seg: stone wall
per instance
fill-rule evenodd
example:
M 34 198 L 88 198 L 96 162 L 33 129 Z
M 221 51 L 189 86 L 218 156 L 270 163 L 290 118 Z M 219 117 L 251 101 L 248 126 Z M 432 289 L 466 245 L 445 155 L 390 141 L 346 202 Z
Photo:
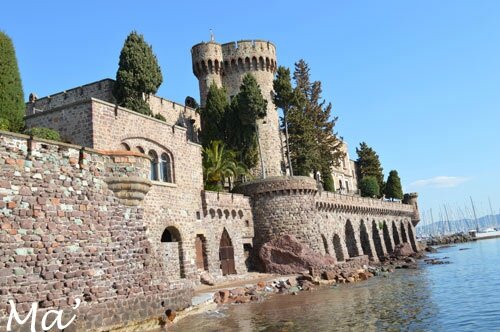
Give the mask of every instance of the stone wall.
M 163 274 L 164 268 L 163 262 L 155 256 L 148 234 L 148 226 L 144 208 L 135 204 L 142 199 L 151 184 L 147 179 L 149 170 L 149 159 L 135 152 L 101 152 L 70 145 L 41 140 L 30 141 L 27 136 L 0 132 L 0 248 L 1 252 L 0 271 L 0 326 L 6 326 L 7 300 L 15 300 L 18 312 L 26 313 L 34 301 L 40 305 L 38 320 L 47 309 L 61 308 L 70 316 L 76 314 L 78 318 L 68 330 L 79 331 L 112 326 L 162 315 L 166 309 L 177 309 L 187 306 L 190 301 L 192 289 L 189 283 L 172 282 Z M 83 300 L 76 313 L 69 310 L 76 297 Z M 125 190 L 130 194 L 122 195 Z
M 408 242 L 417 251 L 414 226 L 419 221 L 415 219 L 415 205 L 410 205 L 325 192 L 318 192 L 315 180 L 308 177 L 278 177 L 246 183 L 235 189 L 251 197 L 253 210 L 255 230 L 255 245 L 257 249 L 265 243 L 280 235 L 288 234 L 294 236 L 314 250 L 322 254 L 329 254 L 341 262 L 364 254 L 375 262 L 392 253 L 397 244 Z

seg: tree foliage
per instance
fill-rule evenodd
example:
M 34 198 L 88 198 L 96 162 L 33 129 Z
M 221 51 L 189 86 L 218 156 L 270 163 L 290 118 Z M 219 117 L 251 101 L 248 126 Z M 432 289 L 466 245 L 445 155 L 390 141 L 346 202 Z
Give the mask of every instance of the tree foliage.
M 295 65 L 293 77 L 295 84 L 293 91 L 288 68 L 278 68 L 278 74 L 273 85 L 275 95 L 274 100 L 277 107 L 282 109 L 287 116 L 282 121 L 282 127 L 288 127 L 290 156 L 295 175 L 307 175 L 321 173 L 324 180 L 323 185 L 326 191 L 330 186 L 328 179 L 331 175 L 331 167 L 338 165 L 339 161 L 344 155 L 340 148 L 341 142 L 334 130 L 337 117 L 332 117 L 332 105 L 322 99 L 322 89 L 320 81 L 311 82 L 309 65 L 303 60 L 299 60 Z
M 150 94 L 156 93 L 163 80 L 163 77 L 156 57 L 153 52 L 152 47 L 146 43 L 143 36 L 133 30 L 128 36 L 121 51 L 115 86 L 113 92 L 118 104 L 143 114 L 152 115 L 151 111 L 148 104 L 145 100 Z
M 392 200 L 397 199 L 403 199 L 403 192 L 400 179 L 397 171 L 395 170 L 391 170 L 388 177 L 384 192 L 386 197 Z
M 361 196 L 364 197 L 371 197 L 369 198 L 378 197 L 380 194 L 380 189 L 378 183 L 377 178 L 373 176 L 366 176 L 360 181 L 359 188 L 361 192 Z
M 203 147 L 208 147 L 212 141 L 219 140 L 226 141 L 226 112 L 228 111 L 229 105 L 224 87 L 219 88 L 213 81 L 208 90 L 205 107 L 200 111 L 201 129 L 201 138 Z
M 384 187 L 384 180 L 383 169 L 380 162 L 379 157 L 375 151 L 364 142 L 361 142 L 359 148 L 355 148 L 358 156 L 357 162 L 358 166 L 358 178 L 362 179 L 368 176 L 372 176 L 376 178 L 379 189 Z M 380 192 L 377 196 L 381 196 Z
M 235 152 L 227 149 L 221 141 L 212 141 L 209 146 L 203 148 L 203 173 L 205 189 L 208 190 L 218 191 L 222 190 L 226 179 L 231 178 L 236 178 L 247 173 L 246 167 L 241 163 L 236 160 L 237 156 Z
M 24 126 L 23 119 L 25 111 L 24 97 L 21 80 L 14 48 L 12 41 L 6 34 L 0 31 L 0 119 L 3 119 L 3 128 L 7 124 L 7 129 L 13 132 L 20 132 Z
M 240 90 L 240 92 L 232 99 L 230 107 L 226 111 L 224 119 L 226 140 L 229 148 L 234 151 L 237 151 L 239 161 L 243 163 L 248 169 L 254 168 L 258 162 L 257 120 L 264 118 L 266 116 L 267 104 L 267 100 L 263 97 L 259 86 L 256 80 L 250 73 L 244 76 Z

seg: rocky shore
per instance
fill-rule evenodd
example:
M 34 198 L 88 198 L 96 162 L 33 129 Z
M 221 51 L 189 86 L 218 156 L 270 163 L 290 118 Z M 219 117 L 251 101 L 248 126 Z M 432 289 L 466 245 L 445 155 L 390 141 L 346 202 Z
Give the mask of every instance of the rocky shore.
M 457 243 L 461 243 L 473 241 L 473 239 L 469 234 L 465 233 L 461 232 L 463 233 L 457 233 L 449 235 L 438 236 L 434 236 L 430 238 L 425 241 L 427 246 L 445 245 Z

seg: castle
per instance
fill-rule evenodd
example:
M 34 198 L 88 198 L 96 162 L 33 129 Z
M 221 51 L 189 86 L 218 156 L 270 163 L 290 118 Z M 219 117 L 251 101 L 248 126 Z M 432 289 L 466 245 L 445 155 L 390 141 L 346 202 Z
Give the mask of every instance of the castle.
M 47 127 L 57 130 L 65 144 L 0 131 L 0 214 L 2 218 L 0 240 L 4 258 L 0 267 L 3 282 L 0 295 L 0 324 L 6 320 L 6 300 L 15 299 L 19 312 L 27 312 L 32 301 L 36 301 L 46 310 L 57 307 L 66 308 L 74 303 L 75 297 L 83 297 L 84 305 L 78 309 L 77 330 L 99 329 L 159 315 L 166 309 L 177 309 L 189 306 L 194 284 L 198 284 L 201 274 L 208 273 L 218 280 L 244 275 L 248 270 L 248 257 L 265 243 L 279 235 L 291 234 L 317 252 L 330 255 L 340 262 L 364 254 L 375 261 L 391 252 L 398 243 L 407 242 L 417 251 L 414 226 L 420 221 L 415 194 L 410 195 L 409 204 L 362 198 L 357 195 L 321 192 L 313 178 L 285 175 L 278 116 L 271 97 L 273 77 L 277 67 L 275 46 L 271 42 L 255 40 L 220 44 L 213 41 L 197 44 L 192 49 L 193 71 L 199 81 L 201 105 L 205 104 L 208 87 L 211 82 L 225 87 L 229 98 L 237 93 L 244 74 L 250 73 L 255 76 L 268 103 L 267 117 L 258 122 L 263 170 L 254 180 L 239 186 L 234 193 L 212 192 L 203 190 L 201 147 L 196 136 L 200 123 L 199 114 L 192 108 L 155 96 L 150 96 L 148 101 L 153 113 L 164 115 L 165 122 L 116 105 L 112 92 L 114 80 L 106 79 L 27 102 L 26 127 Z M 340 188 L 353 190 L 356 185 L 352 162 L 347 157 L 335 172 Z

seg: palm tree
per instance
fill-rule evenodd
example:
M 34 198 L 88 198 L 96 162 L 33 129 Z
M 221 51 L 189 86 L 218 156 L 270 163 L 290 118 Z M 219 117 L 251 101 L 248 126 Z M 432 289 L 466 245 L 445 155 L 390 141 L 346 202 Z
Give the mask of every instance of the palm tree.
M 222 141 L 217 140 L 211 141 L 208 147 L 203 148 L 203 169 L 204 185 L 206 190 L 221 191 L 227 178 L 235 178 L 247 174 L 247 170 L 244 164 L 236 160 L 236 154 L 234 151 L 226 149 L 226 148 Z

